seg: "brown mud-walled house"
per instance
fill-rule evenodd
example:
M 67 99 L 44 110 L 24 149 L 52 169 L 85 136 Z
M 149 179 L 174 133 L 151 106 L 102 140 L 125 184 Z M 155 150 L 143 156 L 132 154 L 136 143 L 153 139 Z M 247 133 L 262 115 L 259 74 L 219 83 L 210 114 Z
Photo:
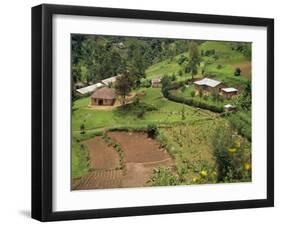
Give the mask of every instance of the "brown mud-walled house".
M 227 88 L 229 87 L 225 88 L 223 88 L 222 87 L 221 92 L 225 98 L 229 99 L 238 94 L 238 89 L 231 87 Z
M 107 87 L 103 87 L 93 92 L 93 93 L 91 96 L 91 105 L 96 106 L 109 106 L 114 105 L 116 98 L 116 94 L 114 90 L 110 88 Z

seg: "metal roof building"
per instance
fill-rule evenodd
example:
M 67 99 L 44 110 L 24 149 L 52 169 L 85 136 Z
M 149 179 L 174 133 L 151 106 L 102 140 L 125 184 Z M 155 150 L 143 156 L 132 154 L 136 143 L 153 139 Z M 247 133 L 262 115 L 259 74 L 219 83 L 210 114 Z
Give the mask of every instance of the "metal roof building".
M 97 83 L 86 87 L 81 88 L 76 90 L 77 92 L 83 95 L 86 94 L 93 92 L 99 88 L 104 86 L 105 85 L 101 83 Z
M 203 78 L 205 79 L 199 80 L 194 82 L 194 84 L 201 86 L 215 87 L 219 85 L 220 83 L 221 85 L 221 82 L 213 79 L 207 78 Z
M 117 77 L 121 76 L 119 75 L 105 79 L 101 81 L 102 83 L 108 86 L 109 85 L 115 82 L 117 78 Z
M 221 90 L 227 93 L 236 92 L 237 92 L 239 91 L 235 88 L 231 87 L 227 88 L 222 88 Z

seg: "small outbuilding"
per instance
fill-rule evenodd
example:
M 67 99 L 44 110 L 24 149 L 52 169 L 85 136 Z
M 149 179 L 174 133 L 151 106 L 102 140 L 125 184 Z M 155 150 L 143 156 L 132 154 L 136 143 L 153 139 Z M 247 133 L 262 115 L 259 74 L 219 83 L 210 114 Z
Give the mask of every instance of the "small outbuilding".
M 231 112 L 236 110 L 236 107 L 235 106 L 230 104 L 226 104 L 224 107 L 225 111 L 227 112 Z
M 91 105 L 97 106 L 95 105 L 106 106 L 110 106 L 114 104 L 116 99 L 116 94 L 114 90 L 110 88 L 106 87 L 103 87 L 93 92 L 93 94 L 91 96 Z
M 238 94 L 238 89 L 231 87 L 227 88 L 222 88 L 221 90 L 221 94 L 222 92 L 223 96 L 229 99 L 233 96 Z
M 157 88 L 161 86 L 161 77 L 159 77 L 161 76 L 157 77 L 151 80 L 151 85 L 153 88 Z

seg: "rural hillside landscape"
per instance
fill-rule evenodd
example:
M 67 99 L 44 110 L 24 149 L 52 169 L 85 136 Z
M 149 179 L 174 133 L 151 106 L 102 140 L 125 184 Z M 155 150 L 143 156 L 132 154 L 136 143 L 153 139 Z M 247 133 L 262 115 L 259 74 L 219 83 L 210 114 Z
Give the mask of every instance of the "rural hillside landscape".
M 247 182 L 251 182 L 251 59 L 252 51 L 251 43 L 223 41 L 193 40 L 113 36 L 71 34 L 72 98 L 72 126 L 71 173 L 72 177 L 71 186 L 73 190 L 184 185 Z

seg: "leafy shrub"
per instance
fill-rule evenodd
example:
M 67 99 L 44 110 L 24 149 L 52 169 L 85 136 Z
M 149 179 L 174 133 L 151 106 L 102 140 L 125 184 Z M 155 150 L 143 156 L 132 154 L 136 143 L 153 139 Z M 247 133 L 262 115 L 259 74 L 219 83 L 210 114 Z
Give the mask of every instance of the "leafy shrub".
M 141 79 L 140 86 L 140 87 L 149 88 L 151 85 L 151 80 L 149 79 L 143 79 L 142 81 Z
M 243 143 L 241 143 L 241 139 L 237 136 L 233 136 L 233 132 L 230 127 L 224 126 L 219 126 L 216 130 L 212 139 L 213 148 L 218 168 L 218 182 L 232 182 L 251 181 L 250 161 L 251 163 L 249 152 L 248 154 L 249 147 Z
M 191 67 L 187 66 L 184 67 L 184 72 L 186 73 L 190 73 L 191 71 Z
M 215 49 L 210 49 L 212 50 L 206 50 L 205 52 L 205 56 L 208 56 L 215 55 Z
M 150 177 L 150 182 L 151 182 L 153 186 L 167 186 L 176 185 L 180 184 L 180 182 L 177 176 L 174 175 L 169 168 L 166 168 L 160 167 L 153 170 L 153 174 L 151 178 Z
M 220 65 L 219 63 L 217 66 L 217 69 L 221 69 L 222 67 L 221 63 Z
M 133 102 L 131 103 L 136 106 L 137 105 L 141 102 L 140 101 L 139 97 L 135 97 L 137 98 L 134 98 Z
M 186 118 L 184 106 L 181 111 L 181 116 L 182 120 L 185 120 Z
M 85 134 L 85 125 L 82 123 L 80 126 L 80 134 Z
M 219 58 L 220 57 L 216 54 L 213 56 L 215 60 L 218 60 Z
M 182 76 L 183 74 L 182 70 L 179 70 L 178 73 L 179 76 Z
M 182 65 L 184 62 L 188 60 L 188 58 L 183 55 L 181 55 L 178 60 L 177 63 L 180 65 Z
M 158 109 L 153 105 L 147 103 L 141 102 L 140 102 L 137 97 L 132 103 L 128 104 L 125 105 L 117 108 L 117 113 L 128 114 L 132 114 L 130 113 L 137 114 L 140 110 L 149 111 L 153 111 Z
M 238 134 L 246 138 L 250 141 L 251 141 L 251 121 L 244 118 L 238 113 L 234 114 L 230 114 L 228 118 L 231 126 L 236 130 L 237 130 Z
M 192 96 L 190 97 L 195 97 L 195 91 L 193 89 L 190 94 Z
M 147 127 L 147 131 L 148 137 L 153 138 L 155 138 L 158 134 L 159 133 L 158 130 L 157 126 L 153 124 L 149 124 Z
M 236 68 L 234 74 L 236 76 L 240 76 L 241 72 L 241 69 L 240 68 Z

